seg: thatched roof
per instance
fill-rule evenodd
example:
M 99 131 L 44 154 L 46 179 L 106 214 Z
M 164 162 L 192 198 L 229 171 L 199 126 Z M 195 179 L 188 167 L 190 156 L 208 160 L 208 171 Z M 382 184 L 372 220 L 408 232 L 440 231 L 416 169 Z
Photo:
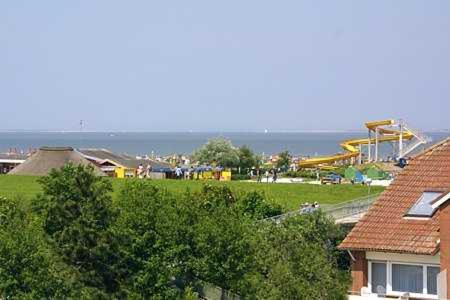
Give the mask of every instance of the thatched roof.
M 106 176 L 101 170 L 86 159 L 78 152 L 70 147 L 42 147 L 24 162 L 9 172 L 9 174 L 18 175 L 29 175 L 44 176 L 49 174 L 52 169 L 59 169 L 68 163 L 72 163 L 75 165 L 88 165 L 93 166 L 96 173 L 100 176 Z

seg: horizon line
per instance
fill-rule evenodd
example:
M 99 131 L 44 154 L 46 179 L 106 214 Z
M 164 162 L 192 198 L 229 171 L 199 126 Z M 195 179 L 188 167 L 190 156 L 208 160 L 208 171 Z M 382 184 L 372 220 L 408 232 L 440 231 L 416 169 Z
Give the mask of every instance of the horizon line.
M 0 133 L 107 133 L 111 134 L 120 133 L 260 133 L 264 134 L 277 133 L 352 133 L 356 133 L 367 132 L 363 129 L 312 129 L 308 130 L 304 129 L 292 130 L 282 130 L 284 129 L 276 130 L 261 129 L 259 130 L 209 130 L 205 131 L 201 130 L 82 130 L 84 131 L 76 130 L 44 130 L 22 129 L 0 129 Z M 434 133 L 449 132 L 450 129 L 442 128 L 444 129 L 434 129 L 424 130 L 421 132 Z

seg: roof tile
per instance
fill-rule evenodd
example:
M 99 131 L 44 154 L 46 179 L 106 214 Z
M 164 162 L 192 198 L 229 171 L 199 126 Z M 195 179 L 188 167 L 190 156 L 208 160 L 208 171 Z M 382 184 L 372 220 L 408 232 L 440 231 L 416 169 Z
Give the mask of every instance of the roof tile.
M 399 252 L 421 254 L 433 254 L 437 251 L 439 235 L 439 212 L 437 211 L 431 218 L 422 220 L 412 219 L 405 219 L 404 216 L 424 191 L 433 189 L 450 190 L 450 138 L 448 138 L 414 157 L 394 181 L 376 201 L 362 219 L 358 222 L 339 247 L 345 249 Z

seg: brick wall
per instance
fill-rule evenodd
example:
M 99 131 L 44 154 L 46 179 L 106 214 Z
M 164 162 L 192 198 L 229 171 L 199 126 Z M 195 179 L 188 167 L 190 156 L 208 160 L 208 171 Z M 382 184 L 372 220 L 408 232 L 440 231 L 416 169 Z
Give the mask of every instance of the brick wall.
M 450 202 L 448 201 L 441 205 L 439 209 L 440 211 L 439 215 L 440 231 L 440 259 L 441 271 L 447 270 L 448 275 L 450 272 Z M 447 276 L 446 284 L 447 290 L 447 295 L 450 295 L 449 290 L 448 292 L 448 287 L 450 287 L 450 276 Z
M 366 258 L 366 253 L 363 251 L 351 251 L 352 254 L 356 261 L 352 261 L 351 268 L 352 281 L 351 292 L 353 294 L 360 294 L 362 287 L 367 287 L 368 283 L 368 264 Z

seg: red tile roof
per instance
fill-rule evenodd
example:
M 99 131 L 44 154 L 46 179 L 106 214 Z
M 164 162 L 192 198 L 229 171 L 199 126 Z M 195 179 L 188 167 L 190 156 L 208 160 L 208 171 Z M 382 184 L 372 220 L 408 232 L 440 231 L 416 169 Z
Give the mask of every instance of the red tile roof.
M 450 138 L 447 139 L 429 148 L 411 159 L 409 163 L 393 182 L 375 202 L 363 218 L 359 221 L 338 248 L 355 250 L 397 252 L 420 254 L 433 254 L 438 251 L 439 243 L 439 210 L 430 219 L 408 219 L 403 217 L 426 190 L 440 190 L 444 191 L 450 189 Z

